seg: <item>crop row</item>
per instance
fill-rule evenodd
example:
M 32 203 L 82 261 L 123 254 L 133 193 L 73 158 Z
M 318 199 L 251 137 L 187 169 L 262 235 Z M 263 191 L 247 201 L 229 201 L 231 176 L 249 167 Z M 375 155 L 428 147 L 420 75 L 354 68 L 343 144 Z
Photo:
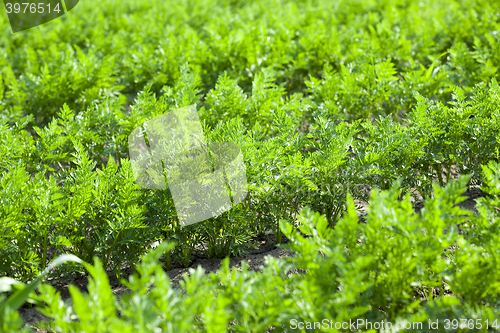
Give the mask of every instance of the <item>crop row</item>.
M 432 182 L 437 181 L 442 185 L 451 179 L 451 168 L 456 166 L 460 174 L 471 174 L 470 186 L 482 185 L 480 166 L 498 158 L 499 146 L 500 87 L 494 79 L 488 86 L 480 84 L 475 87 L 472 97 L 467 99 L 461 89 L 455 88 L 454 101 L 447 106 L 430 101 L 418 95 L 416 108 L 406 117 L 407 126 L 394 122 L 390 117 L 336 124 L 318 115 L 307 131 L 298 131 L 300 119 L 289 112 L 300 103 L 292 99 L 283 99 L 271 113 L 272 121 L 266 124 L 268 129 L 256 124 L 250 130 L 239 115 L 206 131 L 207 140 L 215 142 L 233 142 L 241 148 L 246 167 L 249 192 L 244 201 L 232 210 L 204 222 L 184 227 L 179 226 L 170 190 L 140 189 L 135 183 L 129 159 L 114 159 L 126 147 L 122 137 L 146 118 L 162 114 L 169 109 L 168 93 L 157 99 L 147 90 L 139 96 L 128 117 L 117 118 L 119 108 L 114 104 L 101 105 L 76 115 L 66 106 L 46 128 L 33 127 L 38 137 L 34 137 L 25 129 L 31 118 L 26 116 L 24 123 L 11 127 L 3 124 L 0 133 L 2 179 L 0 183 L 0 213 L 2 234 L 0 272 L 26 281 L 37 275 L 57 253 L 71 253 L 90 263 L 96 255 L 103 261 L 103 266 L 119 275 L 121 264 L 133 264 L 157 240 L 175 241 L 177 245 L 168 256 L 169 268 L 172 259 L 185 266 L 189 265 L 194 251 L 203 251 L 208 257 L 222 258 L 227 255 L 241 253 L 247 241 L 272 229 L 280 240 L 279 220 L 293 220 L 302 207 L 308 206 L 325 216 L 331 227 L 346 209 L 346 196 L 349 192 L 356 200 L 367 201 L 367 188 L 389 189 L 399 178 L 403 190 L 419 200 L 431 197 Z M 108 123 L 116 140 L 113 147 L 94 131 L 95 119 Z M 187 88 L 190 75 L 186 74 L 172 90 L 192 94 Z M 218 95 L 216 91 L 227 89 L 221 83 L 209 94 Z M 271 138 L 266 137 L 265 130 L 275 133 Z M 220 99 L 218 105 L 225 108 L 224 99 Z M 201 114 L 208 111 L 202 107 Z
M 485 177 L 484 192 L 487 196 L 478 200 L 479 215 L 455 206 L 466 198 L 461 196 L 471 176 L 463 176 L 450 182 L 443 188 L 435 184 L 433 197 L 425 199 L 425 207 L 416 215 L 408 196 L 402 201 L 398 182 L 388 190 L 371 192 L 372 208 L 365 223 L 360 223 L 352 197 L 348 197 L 348 213 L 331 229 L 325 217 L 306 208 L 298 217 L 298 229 L 283 220 L 279 227 L 290 240 L 288 248 L 296 253 L 293 257 L 281 258 L 268 257 L 261 272 L 250 271 L 244 261 L 241 270 L 229 269 L 229 258 L 224 260 L 218 272 L 205 275 L 202 268 L 190 269 L 190 274 L 181 281 L 181 289 L 174 289 L 159 260 L 163 253 L 173 248 L 166 242 L 144 256 L 135 273 L 123 282 L 131 291 L 118 298 L 113 292 L 101 260 L 95 258 L 94 265 L 83 263 L 91 275 L 87 292 L 83 293 L 76 287 L 70 286 L 71 299 L 63 301 L 52 285 L 40 284 L 38 294 L 31 294 L 31 301 L 38 304 L 38 310 L 51 319 L 36 325 L 52 332 L 114 332 L 118 331 L 159 332 L 264 332 L 271 328 L 278 332 L 288 332 L 292 329 L 341 332 L 346 330 L 334 323 L 357 323 L 347 326 L 357 332 L 366 331 L 368 327 L 380 328 L 381 323 L 418 332 L 428 332 L 431 321 L 435 332 L 461 331 L 483 332 L 499 329 L 498 297 L 500 285 L 497 276 L 500 261 L 498 220 L 500 165 L 492 161 L 482 169 Z M 5 306 L 5 295 L 0 295 L 1 327 L 6 332 L 22 331 L 23 323 L 14 305 L 22 295 L 18 292 L 9 299 L 11 308 Z M 463 222 L 463 234 L 455 226 Z
M 348 119 L 389 114 L 398 115 L 411 109 L 414 91 L 444 102 L 451 100 L 451 85 L 463 86 L 467 91 L 477 83 L 489 81 L 497 75 L 500 65 L 498 35 L 500 18 L 499 3 L 493 1 L 371 0 L 343 1 L 320 0 L 308 1 L 270 0 L 246 1 L 240 0 L 126 1 L 102 0 L 99 4 L 82 2 L 67 15 L 42 26 L 12 35 L 5 15 L 0 16 L 0 62 L 2 79 L 0 83 L 0 108 L 2 116 L 13 122 L 29 114 L 35 115 L 35 125 L 47 125 L 65 104 L 77 113 L 111 97 L 119 98 L 121 103 L 130 102 L 148 85 L 157 96 L 165 86 L 173 86 L 181 76 L 182 67 L 187 64 L 196 75 L 203 98 L 226 72 L 247 94 L 252 90 L 258 76 L 266 68 L 276 71 L 276 82 L 287 95 L 300 94 L 312 96 L 308 111 L 333 118 Z M 241 111 L 258 116 L 261 124 L 269 120 L 266 115 L 273 102 L 260 95 L 260 99 L 250 110 L 236 98 L 230 109 L 216 108 L 208 121 L 212 124 Z M 231 90 L 223 92 L 232 99 Z

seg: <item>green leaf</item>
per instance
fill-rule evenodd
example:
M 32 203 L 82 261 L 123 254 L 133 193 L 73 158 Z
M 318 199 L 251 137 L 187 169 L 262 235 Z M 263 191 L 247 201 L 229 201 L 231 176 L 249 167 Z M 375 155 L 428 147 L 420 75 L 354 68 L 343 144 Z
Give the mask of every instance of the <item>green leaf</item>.
M 16 311 L 23 305 L 28 298 L 30 294 L 34 291 L 43 280 L 50 270 L 68 261 L 72 262 L 83 263 L 77 256 L 66 254 L 60 256 L 51 262 L 41 274 L 33 281 L 22 289 L 17 291 L 6 300 L 0 304 L 0 315 L 2 315 L 7 307 L 11 310 Z M 12 284 L 10 281 L 4 280 L 8 283 Z

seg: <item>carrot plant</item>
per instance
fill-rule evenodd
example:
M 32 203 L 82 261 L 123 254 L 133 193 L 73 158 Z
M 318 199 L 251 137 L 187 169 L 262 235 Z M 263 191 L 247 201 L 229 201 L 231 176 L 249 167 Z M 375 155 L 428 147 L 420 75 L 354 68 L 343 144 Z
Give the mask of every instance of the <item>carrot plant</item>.
M 43 284 L 38 288 L 39 294 L 28 294 L 39 305 L 40 312 L 51 318 L 36 326 L 56 332 L 85 331 L 98 326 L 105 331 L 125 329 L 176 331 L 187 329 L 194 331 L 262 331 L 272 327 L 279 331 L 289 331 L 296 322 L 321 322 L 325 317 L 337 322 L 389 322 L 395 325 L 402 321 L 423 322 L 423 333 L 428 320 L 443 322 L 464 316 L 481 320 L 482 330 L 498 328 L 498 282 L 484 271 L 496 271 L 498 244 L 495 234 L 490 232 L 495 226 L 487 217 L 496 214 L 494 198 L 483 200 L 478 217 L 455 205 L 466 199 L 462 195 L 470 176 L 464 176 L 450 182 L 443 188 L 434 182 L 434 197 L 427 199 L 421 214 L 415 214 L 408 195 L 401 201 L 400 179 L 388 190 L 372 190 L 370 210 L 365 223 L 360 224 L 352 197 L 347 197 L 347 213 L 332 229 L 325 216 L 306 208 L 297 217 L 297 226 L 281 221 L 280 228 L 290 241 L 285 247 L 294 252 L 294 256 L 283 258 L 268 257 L 260 272 L 250 271 L 243 261 L 241 270 L 229 269 L 229 259 L 224 260 L 220 271 L 206 275 L 200 267 L 184 277 L 180 289 L 174 289 L 159 260 L 163 253 L 172 250 L 173 244 L 163 243 L 144 256 L 132 276 L 122 282 L 131 290 L 118 298 L 112 293 L 105 269 L 96 257 L 94 265 L 84 264 L 90 273 L 88 294 L 70 286 L 71 299 L 63 301 L 52 285 Z M 498 184 L 498 164 L 492 162 L 483 169 L 488 180 L 484 190 L 493 194 Z M 475 235 L 459 232 L 457 224 L 471 223 L 469 231 Z M 22 328 L 11 313 L 5 313 L 10 317 L 9 326 Z M 453 245 L 459 245 L 453 250 L 448 249 Z M 365 328 L 357 326 L 357 332 Z
M 41 286 L 47 314 L 53 314 L 52 330 L 85 331 L 103 319 L 102 330 L 209 330 L 264 331 L 272 326 L 279 329 L 293 318 L 345 320 L 358 318 L 404 320 L 472 315 L 473 310 L 489 319 L 496 313 L 496 281 L 488 286 L 480 271 L 496 272 L 496 189 L 500 146 L 499 54 L 500 2 L 477 0 L 368 1 L 320 0 L 303 1 L 281 0 L 124 1 L 103 0 L 98 3 L 82 2 L 70 15 L 13 35 L 4 15 L 0 21 L 0 118 L 0 274 L 24 283 L 32 281 L 60 254 L 73 254 L 95 269 L 90 273 L 95 282 L 90 298 L 72 290 L 74 308 L 63 302 L 51 287 Z M 181 227 L 170 189 L 140 189 L 133 174 L 128 148 L 128 135 L 150 119 L 189 105 L 196 105 L 207 142 L 229 142 L 239 147 L 245 165 L 248 195 L 230 211 L 187 227 Z M 226 262 L 220 275 L 204 279 L 199 270 L 186 280 L 183 297 L 171 288 L 156 259 L 166 268 L 191 266 L 195 257 L 220 258 L 245 254 L 253 238 L 273 233 L 278 244 L 289 238 L 295 259 L 271 260 L 262 273 L 231 273 Z M 137 293 L 120 303 L 98 286 L 110 273 L 121 279 L 124 268 L 137 266 L 138 272 L 127 283 Z M 479 187 L 487 194 L 478 203 L 478 217 L 455 208 L 464 191 Z M 81 266 L 67 265 L 57 272 L 46 273 L 51 278 L 87 273 Z M 365 224 L 358 224 L 355 202 L 370 207 Z M 87 312 L 101 296 L 103 305 L 97 318 Z M 455 244 L 461 249 L 443 260 L 442 251 Z M 158 286 L 149 299 L 142 291 L 154 282 Z M 467 236 L 457 233 L 453 225 L 464 222 Z M 426 207 L 415 216 L 412 204 L 419 201 Z M 463 299 L 433 297 L 451 291 Z M 202 293 L 214 298 L 210 309 L 204 305 Z M 290 276 L 293 268 L 308 273 Z M 148 252 L 163 242 L 173 244 Z M 424 295 L 425 302 L 412 296 Z M 119 308 L 123 317 L 113 315 Z

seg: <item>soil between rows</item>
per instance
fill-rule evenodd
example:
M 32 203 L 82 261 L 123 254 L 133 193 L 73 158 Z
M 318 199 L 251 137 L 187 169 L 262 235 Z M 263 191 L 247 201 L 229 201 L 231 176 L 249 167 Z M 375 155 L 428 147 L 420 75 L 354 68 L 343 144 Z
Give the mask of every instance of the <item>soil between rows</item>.
M 244 260 L 248 265 L 248 270 L 258 271 L 265 263 L 265 256 L 272 256 L 278 258 L 293 256 L 293 253 L 279 247 L 272 233 L 267 233 L 266 235 L 256 238 L 251 241 L 255 248 L 250 248 L 245 255 L 230 258 L 230 267 L 236 269 L 241 270 L 241 264 Z M 222 259 L 213 259 L 203 258 L 195 256 L 189 267 L 185 268 L 175 267 L 166 272 L 170 279 L 173 288 L 180 288 L 180 282 L 185 274 L 189 275 L 189 269 L 201 266 L 207 275 L 220 269 Z M 31 307 L 28 303 L 18 310 L 25 323 L 29 324 L 34 332 L 44 333 L 48 332 L 34 327 L 35 323 L 49 319 L 36 311 L 36 307 Z M 68 283 L 61 283 L 56 280 L 51 284 L 61 293 L 61 298 L 66 301 L 70 296 L 68 289 L 69 284 L 77 286 L 81 291 L 86 292 L 88 281 L 86 276 L 85 278 L 76 279 Z M 470 210 L 477 214 L 478 212 L 475 207 L 477 198 L 482 197 L 482 192 L 478 189 L 474 189 L 463 194 L 467 199 L 458 205 L 461 207 Z M 114 293 L 118 298 L 122 293 L 130 291 L 124 286 L 120 285 L 114 276 L 110 274 L 110 284 Z M 359 216 L 361 223 L 366 220 L 366 212 L 369 208 L 368 205 L 363 205 L 363 212 Z M 126 279 L 131 273 L 131 267 L 126 267 L 121 275 Z M 415 212 L 419 214 L 424 205 L 419 203 L 414 206 Z M 288 241 L 284 235 L 281 242 L 285 245 Z M 457 246 L 453 246 L 447 250 L 452 250 Z M 299 270 L 290 272 L 293 274 Z

